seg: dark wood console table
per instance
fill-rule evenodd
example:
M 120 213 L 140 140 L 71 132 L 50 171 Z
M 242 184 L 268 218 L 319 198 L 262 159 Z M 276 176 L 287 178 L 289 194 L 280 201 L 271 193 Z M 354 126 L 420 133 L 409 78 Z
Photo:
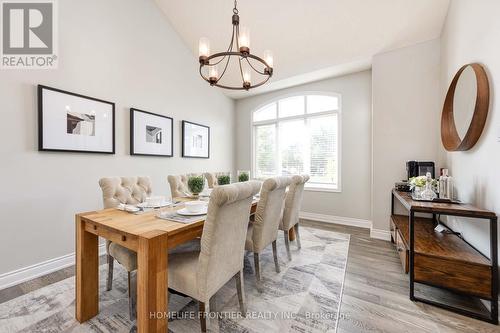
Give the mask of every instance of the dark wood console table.
M 410 193 L 397 191 L 393 189 L 391 199 L 391 238 L 396 245 L 405 269 L 409 273 L 410 287 L 410 299 L 432 305 L 470 317 L 489 322 L 498 325 L 498 263 L 497 240 L 497 217 L 495 213 L 466 204 L 440 203 L 416 201 L 412 199 Z M 439 215 L 466 217 L 490 220 L 490 254 L 489 259 L 456 234 L 452 232 L 439 233 L 434 230 Z M 458 294 L 477 297 L 489 301 L 492 309 L 485 315 L 420 297 L 415 296 L 414 283 L 419 283 L 449 290 Z M 395 214 L 395 200 L 398 200 L 409 213 L 409 216 Z M 432 214 L 432 218 L 415 217 L 415 213 L 425 213 Z

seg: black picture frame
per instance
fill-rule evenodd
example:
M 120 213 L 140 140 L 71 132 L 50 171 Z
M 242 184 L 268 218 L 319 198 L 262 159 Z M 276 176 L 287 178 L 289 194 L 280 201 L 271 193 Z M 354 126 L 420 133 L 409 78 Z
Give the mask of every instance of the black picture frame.
M 38 151 L 57 152 L 84 153 L 111 154 L 115 154 L 115 103 L 80 94 L 67 91 L 60 89 L 38 84 L 37 89 L 38 115 Z M 112 149 L 109 151 L 79 150 L 80 149 L 66 149 L 48 148 L 44 146 L 44 128 L 43 117 L 44 113 L 43 106 L 43 90 L 49 90 L 55 92 L 93 101 L 111 105 L 112 109 Z
M 167 116 L 146 111 L 135 108 L 130 108 L 130 155 L 139 156 L 145 156 L 168 157 L 174 157 L 174 148 L 173 143 L 174 137 L 173 132 L 174 130 L 173 125 L 174 121 L 172 117 Z M 135 133 L 134 126 L 135 128 L 134 115 L 137 112 L 143 113 L 152 116 L 164 118 L 169 119 L 171 123 L 170 129 L 171 137 L 171 154 L 153 154 L 139 153 L 135 152 L 135 147 L 134 143 Z
M 182 120 L 182 145 L 181 143 L 182 149 L 182 157 L 187 158 L 200 158 L 209 159 L 210 157 L 210 143 L 211 145 L 210 138 L 210 127 L 205 125 L 184 120 Z M 197 126 L 206 128 L 208 132 L 208 149 L 207 151 L 208 155 L 206 156 L 199 156 L 187 155 L 186 150 L 185 144 L 185 140 L 186 130 L 185 131 L 186 124 L 189 124 Z

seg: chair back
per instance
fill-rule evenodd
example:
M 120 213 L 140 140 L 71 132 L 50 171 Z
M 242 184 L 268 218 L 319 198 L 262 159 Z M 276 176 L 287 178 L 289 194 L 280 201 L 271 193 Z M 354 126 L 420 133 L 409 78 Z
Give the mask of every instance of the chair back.
M 146 197 L 150 196 L 152 192 L 151 179 L 148 177 L 109 177 L 107 178 L 102 178 L 98 181 L 102 191 L 104 208 L 111 208 L 116 207 L 120 204 L 136 204 L 145 201 Z
M 276 177 L 272 178 L 266 179 L 262 185 L 259 203 L 258 203 L 253 224 L 253 233 L 252 237 L 253 242 L 254 252 L 260 252 L 277 238 L 278 227 L 282 217 L 284 202 L 286 188 L 291 182 L 291 177 Z
M 298 223 L 299 219 L 299 214 L 302 201 L 303 193 L 305 184 L 309 179 L 309 175 L 296 175 L 291 178 L 291 183 L 288 190 L 286 194 L 284 210 L 281 229 L 288 230 Z
M 207 180 L 208 186 L 210 188 L 212 188 L 218 185 L 218 180 L 217 175 L 218 177 L 217 173 L 214 173 L 206 172 L 204 175 Z
M 201 248 L 197 276 L 199 289 L 200 301 L 206 301 L 238 272 L 243 269 L 244 250 L 249 216 L 253 198 L 260 188 L 260 183 L 255 181 L 218 186 L 212 191 L 208 207 L 207 217 L 204 224 L 201 240 Z
M 188 188 L 187 181 L 188 183 L 188 176 L 186 175 L 169 175 L 168 178 L 169 186 L 170 184 L 171 194 L 172 198 L 190 196 L 191 194 Z

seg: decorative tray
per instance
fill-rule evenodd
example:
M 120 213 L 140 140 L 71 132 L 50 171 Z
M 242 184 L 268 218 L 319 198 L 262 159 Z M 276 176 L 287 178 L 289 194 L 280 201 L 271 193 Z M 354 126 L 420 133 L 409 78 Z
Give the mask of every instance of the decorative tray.
M 417 197 L 412 194 L 411 196 L 412 200 L 417 201 L 424 202 L 443 203 L 458 204 L 462 204 L 462 202 L 461 201 L 448 199 L 436 198 L 433 200 L 428 200 Z

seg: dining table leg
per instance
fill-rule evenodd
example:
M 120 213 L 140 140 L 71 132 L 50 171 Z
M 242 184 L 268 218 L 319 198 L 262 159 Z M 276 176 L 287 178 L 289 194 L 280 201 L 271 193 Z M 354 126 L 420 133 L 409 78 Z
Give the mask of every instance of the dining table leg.
M 76 293 L 75 316 L 78 322 L 82 323 L 97 315 L 99 310 L 98 305 L 98 265 L 99 261 L 98 252 L 98 236 L 91 233 L 85 230 L 85 224 L 80 215 L 76 215 L 76 226 L 75 224 L 76 237 Z
M 139 237 L 138 251 L 137 256 L 138 260 L 137 283 L 137 331 L 140 333 L 152 333 L 161 332 L 163 333 L 168 331 L 168 313 L 167 262 L 168 258 L 167 251 L 167 237 L 166 233 L 152 232 Z

